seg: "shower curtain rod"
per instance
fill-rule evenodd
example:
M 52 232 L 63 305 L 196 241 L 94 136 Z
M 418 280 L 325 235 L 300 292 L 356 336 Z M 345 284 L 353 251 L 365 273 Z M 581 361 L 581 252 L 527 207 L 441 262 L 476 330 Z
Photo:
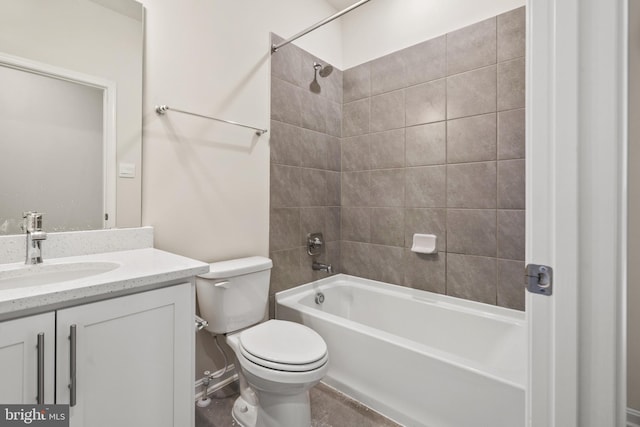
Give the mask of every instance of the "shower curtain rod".
M 171 108 L 167 105 L 158 105 L 154 108 L 157 114 L 162 115 L 169 110 L 185 114 L 208 119 L 216 121 L 230 124 L 250 129 L 255 130 L 257 135 L 260 136 L 267 132 L 267 129 L 263 129 L 239 123 L 234 121 L 222 119 L 217 118 L 196 113 L 186 111 L 171 107 Z
M 333 15 L 327 18 L 300 32 L 286 40 L 278 44 L 273 44 L 271 48 L 271 53 L 275 52 L 280 48 L 311 32 L 320 27 L 336 19 L 349 12 L 366 3 L 371 0 L 360 0 L 360 1 Z

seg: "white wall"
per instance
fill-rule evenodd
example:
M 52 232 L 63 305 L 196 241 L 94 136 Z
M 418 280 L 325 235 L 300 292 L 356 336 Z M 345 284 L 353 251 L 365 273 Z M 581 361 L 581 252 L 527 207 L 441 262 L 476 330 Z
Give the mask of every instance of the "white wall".
M 153 109 L 156 104 L 164 104 L 186 110 L 267 128 L 270 124 L 270 31 L 287 38 L 336 11 L 323 0 L 274 0 L 266 1 L 244 0 L 189 0 L 177 1 L 143 0 L 146 16 L 143 118 L 143 224 L 155 226 L 155 247 L 208 262 L 252 255 L 268 255 L 269 217 L 269 133 L 259 138 L 250 130 L 169 112 L 164 116 L 157 116 Z M 334 23 L 300 40 L 298 45 L 332 63 L 342 58 L 340 26 Z M 213 370 L 222 368 L 221 359 L 210 338 L 204 332 L 197 334 L 196 377 L 200 377 L 204 369 Z
M 143 108 L 144 135 L 143 164 L 143 224 L 155 226 L 156 247 L 205 261 L 221 260 L 244 256 L 268 254 L 269 152 L 269 133 L 259 138 L 249 130 L 170 112 L 163 116 L 156 116 L 154 105 L 161 104 L 265 128 L 269 128 L 270 100 L 269 92 L 270 58 L 269 31 L 287 37 L 336 11 L 322 0 L 227 1 L 223 0 L 169 2 L 157 0 L 143 0 L 146 9 L 145 86 Z M 339 25 L 334 24 L 301 41 L 300 45 L 329 60 L 341 57 Z
M 373 0 L 341 18 L 342 31 L 344 37 L 342 66 L 346 69 L 427 40 L 516 8 L 525 5 L 525 0 L 399 0 Z

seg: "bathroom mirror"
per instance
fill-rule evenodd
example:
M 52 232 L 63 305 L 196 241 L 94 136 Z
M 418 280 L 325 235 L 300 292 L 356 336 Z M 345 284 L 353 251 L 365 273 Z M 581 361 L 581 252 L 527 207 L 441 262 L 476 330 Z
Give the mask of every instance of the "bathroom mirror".
M 40 63 L 0 54 L 0 124 L 0 130 L 4 141 L 0 182 L 0 227 L 5 233 L 15 233 L 20 231 L 16 206 L 37 206 L 38 211 L 45 212 L 49 231 L 62 230 L 93 229 L 113 226 L 115 217 L 115 83 Z
M 30 210 L 44 211 L 44 227 L 46 231 L 84 230 L 107 227 L 132 227 L 141 225 L 141 165 L 142 75 L 144 19 L 142 4 L 131 0 L 58 0 L 51 2 L 36 0 L 0 0 L 0 83 L 13 85 L 12 95 L 3 94 L 4 127 L 0 117 L 0 168 L 10 172 L 12 179 L 0 181 L 0 235 L 21 233 L 22 212 Z M 19 165 L 15 159 L 29 156 L 24 144 L 34 145 L 40 138 L 46 154 Z M 52 131 L 64 128 L 82 134 L 80 140 L 73 142 Z M 5 125 L 20 116 L 28 125 L 29 132 Z M 22 135 L 30 132 L 32 140 L 26 143 Z M 77 123 L 69 125 L 69 118 L 76 116 Z M 47 101 L 45 95 L 48 90 L 54 98 Z M 81 103 L 92 102 L 91 107 L 83 107 Z M 87 209 L 88 214 L 79 214 L 80 209 Z M 72 188 L 70 182 L 81 186 Z

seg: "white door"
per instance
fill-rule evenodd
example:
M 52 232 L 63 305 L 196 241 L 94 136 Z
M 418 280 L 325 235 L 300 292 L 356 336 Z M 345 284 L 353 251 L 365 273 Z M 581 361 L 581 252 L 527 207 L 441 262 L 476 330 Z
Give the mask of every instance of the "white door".
M 546 264 L 554 268 L 553 296 L 527 295 L 527 312 L 529 323 L 529 379 L 527 393 L 527 425 L 538 427 L 586 427 L 623 426 L 625 399 L 624 333 L 625 243 L 626 228 L 625 207 L 625 137 L 625 74 L 626 0 L 531 0 L 527 2 L 528 21 L 527 56 L 527 263 Z
M 53 312 L 19 319 L 0 322 L 0 402 L 4 404 L 38 404 L 39 382 L 44 389 L 41 402 L 49 404 L 54 403 L 55 314 Z
M 194 343 L 193 307 L 191 283 L 161 289 L 57 311 L 57 403 L 71 403 L 70 418 L 72 427 L 179 427 L 193 425 L 193 382 L 192 359 Z M 69 388 L 73 364 L 76 372 L 74 387 Z

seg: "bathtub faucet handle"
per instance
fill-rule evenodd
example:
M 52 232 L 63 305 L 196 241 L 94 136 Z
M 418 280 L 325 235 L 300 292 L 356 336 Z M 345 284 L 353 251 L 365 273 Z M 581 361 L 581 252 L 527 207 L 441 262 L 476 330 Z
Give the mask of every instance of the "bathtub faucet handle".
M 309 233 L 307 236 L 307 251 L 308 255 L 313 256 L 319 255 L 321 251 L 324 241 L 322 233 Z

